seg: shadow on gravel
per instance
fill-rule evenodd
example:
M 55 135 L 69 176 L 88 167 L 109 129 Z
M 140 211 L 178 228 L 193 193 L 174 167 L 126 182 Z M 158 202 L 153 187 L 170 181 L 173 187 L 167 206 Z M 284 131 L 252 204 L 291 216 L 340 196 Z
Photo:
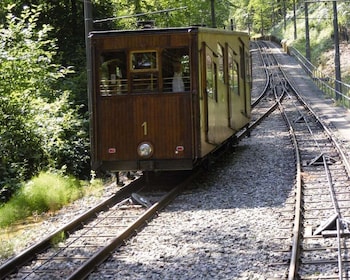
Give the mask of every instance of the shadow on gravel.
M 275 254 L 273 248 L 281 248 L 280 244 L 272 237 L 284 221 L 279 214 L 294 186 L 294 168 L 293 152 L 291 147 L 276 144 L 276 139 L 269 134 L 260 143 L 258 138 L 243 141 L 233 152 L 218 159 L 209 171 L 199 178 L 162 213 L 163 221 L 156 220 L 133 240 L 124 249 L 120 247 L 121 253 L 111 257 L 114 261 L 110 266 L 112 270 L 101 269 L 104 278 L 90 278 L 94 279 L 233 279 L 263 279 L 269 272 L 269 264 L 282 261 Z M 152 228 L 157 228 L 157 233 L 152 233 Z

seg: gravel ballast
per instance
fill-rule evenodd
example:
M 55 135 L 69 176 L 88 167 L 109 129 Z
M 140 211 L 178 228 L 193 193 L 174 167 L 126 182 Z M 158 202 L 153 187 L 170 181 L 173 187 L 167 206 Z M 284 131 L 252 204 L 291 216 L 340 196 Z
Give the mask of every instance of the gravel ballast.
M 233 154 L 226 155 L 218 161 L 208 173 L 196 181 L 190 189 L 180 196 L 141 232 L 117 252 L 88 279 L 263 279 L 283 274 L 283 270 L 275 272 L 268 264 L 281 261 L 275 258 L 273 250 L 276 246 L 274 238 L 280 236 L 278 229 L 281 223 L 280 213 L 294 187 L 294 176 L 295 172 L 293 150 L 281 116 L 277 111 L 269 121 L 264 123 L 247 138 L 240 143 Z
M 279 229 L 284 222 L 282 212 L 293 197 L 295 171 L 293 150 L 286 127 L 280 113 L 276 111 L 253 131 L 250 138 L 243 139 L 235 149 L 233 153 L 227 154 L 220 158 L 205 175 L 195 181 L 192 185 L 145 228 L 116 252 L 89 277 L 89 279 L 248 279 L 259 279 L 278 278 L 286 272 L 269 265 L 281 261 L 280 256 L 274 252 L 274 248 L 287 247 L 291 239 L 279 240 L 281 233 Z M 25 232 L 25 237 L 16 248 L 15 253 L 29 244 L 53 231 L 101 200 L 99 197 L 89 197 L 75 202 L 72 206 L 63 209 L 53 217 Z M 114 186 L 107 190 L 105 196 L 115 192 L 118 187 Z

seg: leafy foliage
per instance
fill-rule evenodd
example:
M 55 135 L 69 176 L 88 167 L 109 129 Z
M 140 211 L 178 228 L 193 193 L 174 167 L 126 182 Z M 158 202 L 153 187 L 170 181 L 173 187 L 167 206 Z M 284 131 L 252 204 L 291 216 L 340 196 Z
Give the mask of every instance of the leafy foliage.
M 114 0 L 114 8 L 115 6 L 114 17 L 116 18 L 113 22 L 116 29 L 132 29 L 137 27 L 137 21 L 150 20 L 154 20 L 157 27 L 169 27 L 199 25 L 213 26 L 213 20 L 211 14 L 211 1 L 198 1 L 176 0 L 152 0 L 148 1 L 136 0 Z M 222 27 L 227 26 L 229 16 L 232 5 L 230 0 L 225 0 L 217 1 L 214 1 L 214 8 L 217 14 L 216 21 L 216 26 Z M 98 23 L 95 27 L 99 28 Z M 107 18 L 105 15 L 103 19 Z
M 0 175 L 0 190 L 3 196 L 7 197 L 17 189 L 20 182 L 29 178 L 34 175 L 40 170 L 50 168 L 59 169 L 70 161 L 75 162 L 75 166 L 65 165 L 69 173 L 77 174 L 86 167 L 77 168 L 77 165 L 87 165 L 88 143 L 84 121 L 78 117 L 78 109 L 69 102 L 69 92 L 61 90 L 59 84 L 71 70 L 53 63 L 53 59 L 56 54 L 55 40 L 48 37 L 52 27 L 44 24 L 39 29 L 37 25 L 40 12 L 40 7 L 27 8 L 23 10 L 19 18 L 9 11 L 7 17 L 6 25 L 0 26 L 0 149 L 1 156 Z

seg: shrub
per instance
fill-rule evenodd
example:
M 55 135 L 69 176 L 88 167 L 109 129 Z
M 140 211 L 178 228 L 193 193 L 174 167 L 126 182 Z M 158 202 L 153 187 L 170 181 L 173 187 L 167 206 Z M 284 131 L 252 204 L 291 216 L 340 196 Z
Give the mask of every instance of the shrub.
M 80 182 L 74 178 L 51 173 L 42 173 L 37 176 L 22 186 L 22 187 L 11 199 L 11 200 L 0 208 L 0 226 L 2 227 L 7 226 L 17 221 L 25 218 L 31 215 L 35 212 L 38 213 L 42 213 L 48 211 L 56 211 L 65 205 L 82 196 L 82 188 Z

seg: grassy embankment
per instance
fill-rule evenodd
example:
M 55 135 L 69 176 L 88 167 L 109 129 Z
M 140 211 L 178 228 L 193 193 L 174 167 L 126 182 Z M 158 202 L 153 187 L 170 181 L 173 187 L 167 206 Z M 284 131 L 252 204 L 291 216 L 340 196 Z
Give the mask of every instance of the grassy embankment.
M 84 182 L 80 181 L 75 178 L 52 173 L 47 173 L 43 172 L 28 182 L 24 183 L 22 187 L 8 202 L 0 207 L 0 258 L 6 258 L 12 255 L 16 248 L 16 244 L 21 242 L 15 239 L 20 238 L 21 234 L 26 228 L 30 228 L 43 219 L 52 215 L 64 206 L 85 195 L 99 195 L 104 187 L 100 180 L 93 180 L 89 182 Z

